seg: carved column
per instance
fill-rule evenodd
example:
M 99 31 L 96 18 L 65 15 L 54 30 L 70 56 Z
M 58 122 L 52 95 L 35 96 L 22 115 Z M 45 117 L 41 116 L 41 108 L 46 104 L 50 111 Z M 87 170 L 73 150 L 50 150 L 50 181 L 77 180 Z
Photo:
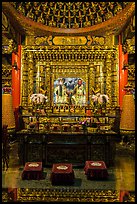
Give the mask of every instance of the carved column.
M 95 79 L 96 87 L 97 85 L 100 89 L 101 88 L 100 75 L 100 65 L 96 65 L 96 81 Z
M 33 93 L 34 87 L 33 76 L 34 78 L 33 62 L 33 53 L 32 52 L 28 52 L 28 106 L 30 103 L 30 97 Z
M 52 95 L 53 89 L 52 85 L 51 84 L 51 73 L 52 75 L 51 71 L 50 66 L 48 63 L 46 66 L 46 80 L 47 92 L 48 102 L 48 106 L 52 105 L 50 103 Z
M 112 70 L 111 68 L 112 77 L 111 75 L 112 81 L 112 103 L 115 107 L 116 106 L 120 103 L 118 103 L 119 95 L 119 90 L 118 75 L 118 51 L 116 51 L 118 50 L 114 51 L 112 59 L 113 59 L 112 64 Z
M 27 106 L 28 104 L 27 97 L 28 99 L 28 76 L 27 67 L 26 58 L 26 54 L 24 50 L 22 50 L 22 71 L 21 69 L 22 74 L 21 87 L 21 103 L 22 101 L 21 105 L 23 106 Z
M 94 66 L 95 65 L 91 64 L 89 66 L 89 100 L 91 105 L 92 102 L 91 97 L 93 93 L 92 94 L 92 90 L 94 86 L 94 76 L 95 78 L 94 74 L 94 70 L 93 72 Z
M 109 103 L 106 103 L 107 108 L 110 108 L 111 106 L 112 101 L 111 94 L 111 62 L 112 64 L 111 52 L 107 52 L 106 55 L 106 59 L 105 63 L 106 69 L 106 93 L 109 97 Z

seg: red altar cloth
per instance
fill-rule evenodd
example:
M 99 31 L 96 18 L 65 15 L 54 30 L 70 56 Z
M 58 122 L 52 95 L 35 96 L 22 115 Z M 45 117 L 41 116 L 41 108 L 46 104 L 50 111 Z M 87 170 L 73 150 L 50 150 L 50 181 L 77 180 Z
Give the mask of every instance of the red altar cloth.
M 43 179 L 43 171 L 42 162 L 27 162 L 25 165 L 24 169 L 22 173 L 22 179 L 25 180 L 38 180 Z
M 84 169 L 86 176 L 87 174 L 87 179 L 104 179 L 108 178 L 108 173 L 107 168 L 104 162 L 102 161 L 86 161 Z
M 72 164 L 60 163 L 56 163 L 58 164 L 53 164 L 51 175 L 51 177 L 50 178 L 53 185 L 56 184 L 73 184 L 74 182 L 74 177 L 75 179 L 74 172 L 72 166 Z

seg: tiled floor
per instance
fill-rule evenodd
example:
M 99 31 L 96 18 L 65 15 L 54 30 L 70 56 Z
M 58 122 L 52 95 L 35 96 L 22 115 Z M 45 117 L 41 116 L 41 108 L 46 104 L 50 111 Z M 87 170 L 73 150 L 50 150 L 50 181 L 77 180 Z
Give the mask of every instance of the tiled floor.
M 60 188 L 65 189 L 69 188 L 74 189 L 101 189 L 120 190 L 135 191 L 135 159 L 124 151 L 119 152 L 119 148 L 121 148 L 122 147 L 118 144 L 117 143 L 117 148 L 115 160 L 115 167 L 108 168 L 109 177 L 108 180 L 103 181 L 99 180 L 98 181 L 94 180 L 94 181 L 87 180 L 86 176 L 85 176 L 83 168 L 74 168 L 75 176 L 75 181 L 74 185 L 70 186 L 52 186 L 50 179 L 51 168 L 44 168 L 44 173 L 45 177 L 44 179 L 39 181 L 35 180 L 27 181 L 29 180 L 23 180 L 21 179 L 21 175 L 23 170 L 23 166 L 19 166 L 18 162 L 17 149 L 17 143 L 14 143 L 11 147 L 11 152 L 10 159 L 9 168 L 7 171 L 3 171 L 2 174 L 2 188 L 55 188 Z

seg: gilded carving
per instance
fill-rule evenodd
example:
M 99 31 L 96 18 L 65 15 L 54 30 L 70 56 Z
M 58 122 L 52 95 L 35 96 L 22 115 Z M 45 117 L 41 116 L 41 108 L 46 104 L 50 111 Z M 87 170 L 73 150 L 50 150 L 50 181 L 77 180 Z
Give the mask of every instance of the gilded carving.
M 6 64 L 2 64 L 2 86 L 6 85 L 4 84 L 9 84 L 10 87 L 12 83 L 12 69 L 11 65 Z
M 133 38 L 129 39 L 126 40 L 127 50 L 128 54 L 134 54 L 135 52 L 135 35 Z
M 44 37 L 35 37 L 34 40 L 35 38 L 34 44 L 42 46 L 41 45 L 43 46 L 46 45 L 52 45 L 53 44 L 52 41 L 53 41 L 52 38 L 54 37 L 50 36 L 46 36 Z M 32 45 L 32 42 L 31 43 Z
M 47 40 L 47 36 L 45 37 L 36 37 L 35 40 L 35 44 L 37 45 L 41 45 L 45 44 L 45 43 Z
M 66 37 L 69 34 L 90 34 L 100 36 L 104 36 L 104 34 L 115 34 L 120 33 L 122 28 L 124 28 L 126 22 L 128 23 L 130 18 L 134 15 L 135 9 L 135 2 L 118 2 L 118 4 L 113 2 L 108 7 L 108 2 L 105 2 L 105 6 L 102 6 L 101 2 L 92 2 L 88 5 L 83 1 L 79 8 L 76 3 L 72 2 L 71 4 L 65 2 L 62 6 L 62 10 L 60 10 L 60 5 L 58 2 L 54 2 L 51 8 L 50 2 L 40 3 L 36 6 L 32 1 L 29 5 L 29 2 L 24 4 L 23 2 L 13 4 L 9 2 L 2 2 L 2 6 L 4 10 L 8 15 L 11 19 L 16 19 L 17 23 L 17 27 L 21 25 L 27 35 L 31 35 L 33 34 L 37 36 L 41 36 L 49 34 L 65 34 Z M 22 15 L 20 15 L 21 7 L 23 7 L 22 11 Z M 122 7 L 122 10 L 121 10 L 117 7 Z M 23 11 L 25 8 L 25 17 Z M 109 14 L 114 14 L 107 16 Z
M 91 105 L 91 101 L 92 89 L 99 83 L 102 93 L 106 93 L 109 96 L 110 102 L 108 106 L 111 106 L 114 102 L 116 106 L 118 101 L 117 97 L 118 83 L 118 78 L 116 74 L 118 70 L 117 66 L 118 62 L 116 61 L 117 57 L 116 58 L 118 50 L 116 46 L 111 49 L 107 45 L 101 46 L 95 46 L 91 45 L 91 46 L 86 45 L 82 46 L 70 46 L 72 45 L 66 46 L 52 46 L 54 45 L 48 46 L 37 46 L 23 46 L 22 75 L 23 80 L 22 85 L 22 95 L 23 93 L 22 102 L 25 106 L 27 95 L 29 99 L 31 94 L 35 91 L 34 86 L 36 79 L 36 73 L 39 68 L 39 81 L 40 79 L 39 87 L 43 82 L 47 88 L 47 92 L 48 100 L 47 105 L 48 107 L 53 105 L 53 90 L 54 80 L 60 78 L 64 77 L 73 78 L 77 77 L 81 78 L 85 81 L 86 85 L 86 104 Z M 112 96 L 116 99 L 112 101 Z M 26 84 L 27 78 L 28 82 Z M 39 89 L 36 90 L 39 91 Z
M 6 77 L 11 76 L 12 69 L 11 65 L 6 65 L 2 64 L 2 77 Z
M 111 106 L 112 98 L 111 100 L 112 94 L 112 89 L 110 88 L 112 88 L 111 84 L 112 84 L 111 76 L 112 72 L 111 71 L 112 63 L 111 52 L 110 54 L 108 51 L 107 56 L 105 63 L 106 68 L 107 66 L 106 73 L 106 93 L 109 97 L 109 103 L 106 104 L 107 107 L 110 107 Z
M 128 80 L 129 84 L 133 87 L 131 88 L 135 88 L 135 64 L 131 64 L 133 65 L 129 65 L 128 72 Z
M 53 87 L 51 85 L 51 80 L 52 70 L 50 69 L 50 65 L 46 65 L 46 76 L 45 83 L 47 87 L 47 92 L 48 102 L 48 106 L 52 105 L 50 104 L 51 96 L 52 92 L 51 94 Z
M 62 36 L 57 36 L 59 37 L 54 37 L 53 39 L 53 43 L 56 45 L 85 45 L 87 41 L 86 37 L 82 36 L 74 36 L 76 37 L 68 36 L 70 37 L 65 36 L 61 37 Z
M 12 40 L 14 39 L 9 39 L 3 36 L 2 39 L 2 54 L 11 54 L 14 50 L 18 49 L 17 48 L 14 41 Z
M 130 65 L 128 69 L 128 74 L 130 79 L 134 79 L 135 77 L 135 64 L 131 65 Z
M 93 36 L 92 39 L 93 37 L 93 44 L 96 45 L 104 45 L 105 41 L 105 38 L 103 37 L 97 37 Z
M 28 88 L 29 92 L 28 97 L 28 103 L 30 103 L 30 97 L 33 93 L 34 85 L 33 81 L 34 79 L 33 80 L 34 76 L 33 61 L 33 56 L 32 52 L 29 51 L 28 56 Z
M 119 13 L 123 8 L 125 8 L 128 3 L 124 2 L 109 2 L 109 7 L 105 1 L 105 5 L 102 5 L 102 2 L 88 2 L 90 3 L 84 2 L 80 2 L 80 5 L 75 2 L 62 3 L 58 2 L 52 2 L 52 6 L 50 2 L 46 2 L 44 3 L 42 2 L 37 5 L 33 2 L 28 2 L 24 5 L 21 1 L 19 4 L 12 4 L 15 8 L 25 16 L 33 20 L 33 21 L 40 22 L 45 25 L 48 26 L 62 28 L 80 28 L 87 27 L 98 24 L 107 20 L 113 17 Z M 39 14 L 39 11 L 41 11 L 41 14 Z M 82 21 L 82 18 L 84 18 L 84 21 Z

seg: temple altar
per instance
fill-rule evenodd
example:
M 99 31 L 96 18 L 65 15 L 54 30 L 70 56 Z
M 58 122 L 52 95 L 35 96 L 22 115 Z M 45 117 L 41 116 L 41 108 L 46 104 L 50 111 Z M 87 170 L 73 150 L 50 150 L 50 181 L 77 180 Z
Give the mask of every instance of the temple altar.
M 4 132 L 2 136 L 2 180 L 3 191 L 9 193 L 2 196 L 3 200 L 16 201 L 32 200 L 36 201 L 85 201 L 104 201 L 113 202 L 117 201 L 114 190 L 119 190 L 120 201 L 124 200 L 124 196 L 121 192 L 122 188 L 128 191 L 135 188 L 134 183 L 134 158 L 128 157 L 135 154 L 135 126 L 134 122 L 135 76 L 135 2 L 75 2 L 2 2 L 2 98 L 6 99 L 9 91 L 10 100 L 4 100 L 2 104 L 2 124 Z M 55 182 L 64 186 L 67 180 L 81 191 L 70 189 L 51 189 Z M 33 192 L 33 181 L 23 181 L 24 179 L 31 180 L 44 180 L 35 183 L 35 188 Z M 106 179 L 99 182 L 87 180 L 89 179 Z M 50 185 L 47 173 L 51 173 Z M 74 166 L 76 173 L 76 184 L 73 168 Z M 40 192 L 35 189 L 40 186 Z M 14 174 L 21 171 L 23 174 Z M 118 179 L 125 178 L 125 174 L 129 179 Z M 13 185 L 18 186 L 12 190 Z M 113 190 L 111 196 L 110 186 Z M 14 199 L 9 199 L 11 194 Z M 12 128 L 10 121 L 14 124 Z M 80 173 L 83 168 L 83 175 Z M 13 175 L 10 179 L 13 170 Z
M 43 166 L 50 166 L 54 163 L 71 163 L 75 166 L 84 166 L 86 160 L 101 160 L 105 162 L 108 167 L 114 165 L 115 155 L 115 144 L 117 133 L 111 131 L 91 133 L 72 133 L 74 134 L 68 133 L 61 133 L 53 132 L 47 133 L 42 131 L 36 132 L 30 132 L 26 130 L 21 131 L 17 132 L 17 136 L 19 144 L 19 149 L 18 149 L 20 164 L 23 165 L 27 162 L 37 162 L 41 161 L 43 164 Z

